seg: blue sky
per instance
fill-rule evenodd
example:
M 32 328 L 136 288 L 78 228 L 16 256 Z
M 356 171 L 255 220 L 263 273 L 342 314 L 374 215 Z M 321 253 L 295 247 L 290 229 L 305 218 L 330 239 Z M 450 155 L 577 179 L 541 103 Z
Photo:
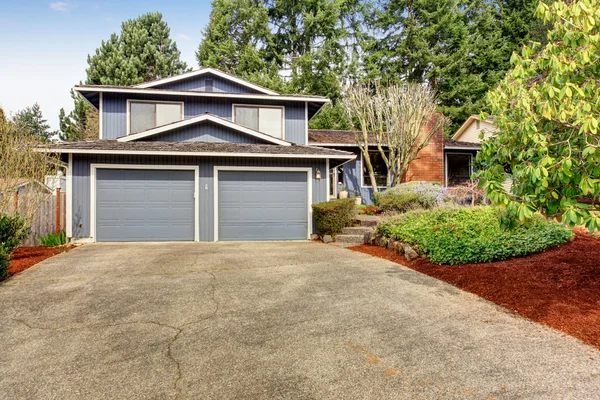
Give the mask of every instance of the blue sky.
M 170 0 L 120 1 L 103 1 L 65 0 L 57 1 L 17 0 L 3 0 L 0 15 L 0 106 L 10 113 L 38 102 L 46 118 L 54 129 L 58 129 L 58 113 L 62 106 L 68 113 L 72 107 L 69 91 L 72 86 L 85 78 L 85 69 L 87 65 L 87 55 L 94 52 L 96 48 L 114 32 L 119 32 L 121 22 L 148 12 L 160 11 L 171 29 L 171 34 L 182 54 L 182 59 L 194 68 L 198 67 L 195 57 L 195 51 L 202 37 L 201 31 L 207 24 L 211 8 L 209 0 L 183 1 Z

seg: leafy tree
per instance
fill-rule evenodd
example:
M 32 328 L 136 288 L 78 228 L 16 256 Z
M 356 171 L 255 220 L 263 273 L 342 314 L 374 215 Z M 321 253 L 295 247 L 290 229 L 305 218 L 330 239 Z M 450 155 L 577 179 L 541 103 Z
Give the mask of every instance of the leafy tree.
M 555 217 L 568 226 L 584 225 L 591 231 L 600 228 L 600 90 L 600 63 L 600 10 L 594 0 L 580 0 L 567 3 L 558 0 L 551 5 L 540 3 L 536 14 L 550 25 L 547 37 L 548 44 L 543 47 L 538 43 L 523 48 L 522 54 L 513 56 L 513 68 L 495 91 L 489 94 L 490 112 L 496 116 L 495 124 L 501 132 L 485 142 L 478 157 L 489 167 L 479 173 L 481 184 L 493 202 L 505 206 L 508 212 L 508 222 L 515 219 L 526 220 L 538 211 L 550 217 Z M 513 186 L 510 194 L 502 187 L 506 168 L 512 172 Z
M 35 103 L 34 105 L 19 111 L 13 116 L 13 122 L 18 125 L 22 126 L 21 132 L 32 135 L 42 142 L 48 142 L 51 136 L 52 136 L 57 132 L 51 131 L 50 126 L 47 122 L 47 120 L 43 118 L 43 114 L 38 103 Z
M 138 18 L 126 21 L 122 25 L 120 35 L 114 34 L 97 49 L 94 55 L 88 55 L 88 63 L 86 84 L 121 85 L 131 85 L 182 73 L 188 69 L 186 63 L 180 60 L 180 53 L 175 42 L 170 37 L 170 29 L 159 12 L 143 14 Z

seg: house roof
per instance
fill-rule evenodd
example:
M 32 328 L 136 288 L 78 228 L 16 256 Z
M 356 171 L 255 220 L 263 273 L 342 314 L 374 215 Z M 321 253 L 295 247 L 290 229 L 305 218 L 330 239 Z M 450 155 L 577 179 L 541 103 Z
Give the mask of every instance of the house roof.
M 478 121 L 482 121 L 481 120 L 478 115 L 471 115 L 461 126 L 452 137 L 453 140 L 458 140 L 463 133 L 473 122 Z M 493 124 L 493 119 L 489 118 L 488 119 L 484 121 Z
M 279 93 L 259 85 L 247 81 L 213 68 L 207 67 L 196 70 L 187 72 L 182 74 L 146 82 L 132 86 L 138 88 L 149 88 L 165 84 L 179 81 L 206 74 L 212 74 L 214 75 L 238 84 L 269 95 L 279 95 Z
M 448 138 L 444 138 L 444 149 L 448 149 L 450 150 L 454 149 L 459 150 L 463 149 L 466 150 L 480 150 L 481 148 L 481 144 L 479 143 L 465 142 L 452 139 Z
M 348 130 L 325 130 L 309 129 L 308 134 L 309 144 L 313 145 L 328 146 L 350 146 L 357 147 L 355 136 L 356 131 Z M 377 141 L 374 134 L 370 133 L 369 136 L 369 144 L 376 145 Z
M 121 142 L 117 140 L 95 140 L 88 141 L 65 142 L 53 145 L 48 149 L 40 149 L 40 151 L 54 152 L 68 154 L 113 154 L 136 155 L 156 155 L 203 156 L 265 157 L 272 158 L 312 158 L 352 160 L 356 157 L 353 153 L 331 149 L 327 149 L 313 146 L 305 146 L 293 145 L 289 146 L 254 144 L 228 143 L 194 142 L 171 142 L 139 141 Z
M 269 135 L 250 128 L 248 128 L 225 119 L 209 113 L 206 113 L 195 117 L 177 121 L 156 127 L 140 132 L 117 138 L 118 142 L 129 142 L 167 132 L 184 127 L 202 123 L 211 122 L 230 129 L 258 138 L 271 143 L 286 146 L 291 146 L 292 143 Z

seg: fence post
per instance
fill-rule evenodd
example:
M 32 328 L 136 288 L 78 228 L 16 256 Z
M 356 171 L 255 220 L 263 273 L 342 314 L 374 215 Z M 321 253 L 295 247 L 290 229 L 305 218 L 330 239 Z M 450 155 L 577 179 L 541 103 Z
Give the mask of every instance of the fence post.
M 56 207 L 56 216 L 55 221 L 56 219 L 55 228 L 55 232 L 58 236 L 61 232 L 61 196 L 60 198 L 61 191 L 60 187 L 57 187 L 56 190 L 56 203 L 55 201 Z
M 18 213 L 19 211 L 19 193 L 18 188 L 14 193 L 14 209 L 15 213 Z

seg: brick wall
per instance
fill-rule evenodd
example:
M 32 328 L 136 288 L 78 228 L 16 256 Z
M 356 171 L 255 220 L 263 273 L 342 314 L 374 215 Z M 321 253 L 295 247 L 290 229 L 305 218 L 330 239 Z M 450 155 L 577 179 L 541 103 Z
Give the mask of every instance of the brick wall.
M 427 146 L 420 151 L 416 159 L 410 163 L 404 177 L 403 182 L 416 181 L 426 181 L 437 182 L 444 185 L 444 146 L 443 129 L 439 129 L 433 137 Z M 435 118 L 424 128 L 430 130 L 431 126 L 435 124 Z

